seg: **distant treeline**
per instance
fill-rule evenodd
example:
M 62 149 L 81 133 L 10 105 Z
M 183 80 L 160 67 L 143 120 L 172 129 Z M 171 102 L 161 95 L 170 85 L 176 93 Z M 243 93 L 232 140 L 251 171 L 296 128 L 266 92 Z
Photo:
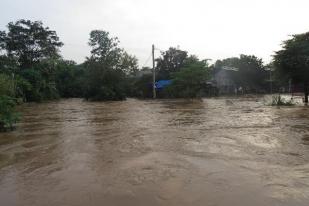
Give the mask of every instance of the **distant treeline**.
M 94 30 L 90 32 L 89 45 L 92 51 L 82 64 L 77 64 L 71 60 L 66 60 L 61 57 L 59 50 L 63 45 L 56 32 L 45 26 L 39 21 L 19 20 L 8 23 L 6 31 L 0 31 L 0 129 L 9 127 L 18 119 L 18 115 L 14 112 L 14 106 L 19 103 L 34 101 L 38 102 L 52 99 L 78 97 L 90 101 L 113 100 L 123 100 L 129 97 L 147 98 L 152 97 L 152 76 L 150 68 L 139 68 L 137 58 L 120 47 L 120 43 L 117 37 L 111 37 L 108 31 Z M 171 80 L 171 84 L 163 90 L 158 90 L 159 97 L 174 98 L 192 98 L 217 94 L 214 75 L 224 67 L 237 68 L 237 72 L 231 72 L 230 77 L 236 87 L 246 88 L 247 92 L 269 92 L 269 70 L 275 70 L 272 82 L 275 89 L 283 85 L 290 79 L 296 82 L 304 83 L 306 92 L 309 60 L 308 33 L 294 36 L 292 40 L 285 41 L 283 50 L 277 52 L 272 63 L 264 66 L 262 59 L 252 55 L 245 55 L 216 61 L 212 66 L 207 59 L 200 60 L 196 55 L 190 55 L 185 51 L 172 47 L 161 53 L 160 57 L 156 59 L 156 72 L 157 80 Z

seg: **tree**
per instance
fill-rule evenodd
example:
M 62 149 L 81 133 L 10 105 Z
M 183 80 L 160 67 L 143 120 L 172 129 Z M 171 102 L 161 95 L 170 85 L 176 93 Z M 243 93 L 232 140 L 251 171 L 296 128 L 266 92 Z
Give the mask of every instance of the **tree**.
M 131 75 L 132 76 L 136 75 L 136 74 L 138 70 L 138 61 L 136 57 L 131 55 L 126 52 L 125 51 L 122 55 L 120 62 L 120 69 L 126 73 L 127 75 Z
M 4 130 L 8 127 L 12 128 L 13 123 L 15 123 L 18 119 L 18 114 L 14 111 L 16 103 L 15 97 L 14 99 L 15 93 L 15 84 L 14 80 L 10 77 L 4 74 L 0 74 L 0 131 Z
M 180 69 L 181 70 L 172 74 L 172 84 L 169 86 L 168 91 L 171 95 L 175 97 L 190 98 L 195 98 L 201 96 L 201 94 L 206 85 L 207 81 L 210 77 L 209 67 L 207 61 L 208 60 L 198 60 L 196 56 L 191 56 L 191 57 L 184 66 L 184 67 Z
M 294 83 L 299 83 L 303 84 L 304 90 L 305 99 L 305 103 L 308 103 L 308 96 L 309 90 L 308 86 L 309 82 L 309 32 L 305 33 L 293 35 L 291 39 L 284 41 L 282 46 L 282 50 L 277 51 L 274 56 L 274 65 L 278 73 L 284 78 L 291 78 Z
M 105 64 L 103 65 L 107 67 L 111 67 L 115 68 L 120 62 L 122 55 L 123 50 L 119 47 L 119 43 L 120 43 L 117 37 L 111 37 L 109 36 L 109 32 L 100 30 L 94 30 L 90 32 L 89 46 L 92 46 L 91 55 L 89 59 L 88 57 L 88 61 L 93 62 L 101 62 Z
M 0 55 L 0 73 L 10 74 L 17 73 L 19 69 L 18 62 L 17 63 L 16 59 L 9 57 L 6 55 Z
M 158 72 L 158 79 L 170 79 L 173 72 L 178 72 L 184 65 L 186 59 L 188 55 L 186 51 L 182 51 L 182 50 L 171 47 L 166 51 L 161 53 L 162 56 L 157 59 L 156 60 L 157 64 L 156 69 Z
M 15 83 L 12 77 L 9 76 L 5 74 L 0 74 L 0 95 L 13 96 L 14 98 L 15 94 Z
M 15 112 L 15 110 L 16 102 L 14 98 L 4 95 L 0 95 L 0 131 L 4 131 L 5 129 L 9 127 L 11 129 L 13 128 L 13 124 L 19 119 L 19 114 Z
M 6 34 L 5 31 L 0 31 L 0 51 L 4 49 L 6 44 L 5 43 Z
M 89 45 L 92 47 L 91 55 L 85 63 L 86 71 L 86 82 L 85 98 L 92 100 L 122 100 L 126 98 L 127 75 L 132 72 L 136 72 L 135 71 L 137 67 L 137 62 L 136 58 L 126 53 L 123 49 L 119 47 L 119 41 L 117 37 L 110 37 L 108 32 L 99 30 L 95 30 L 90 33 Z
M 251 90 L 258 91 L 265 88 L 267 86 L 266 81 L 267 76 L 267 72 L 264 67 L 262 59 L 259 58 L 253 55 L 247 55 L 241 54 L 240 57 L 234 57 L 216 61 L 214 68 L 216 73 L 219 70 L 223 69 L 224 65 L 225 66 L 237 69 L 235 70 L 237 71 L 226 71 L 230 74 L 229 75 L 237 87 L 241 87 L 245 88 L 250 91 Z
M 59 39 L 55 31 L 50 30 L 48 27 L 44 27 L 42 22 L 26 20 L 22 19 L 15 22 L 16 23 L 10 22 L 8 25 L 8 32 L 2 31 L 0 33 L 0 49 L 4 50 L 4 55 L 0 55 L 0 72 L 13 76 L 16 82 L 16 93 L 17 97 L 21 97 L 26 101 L 39 101 L 47 99 L 53 99 L 59 97 L 55 82 L 56 74 L 56 68 L 57 62 L 60 58 L 59 49 L 63 44 Z
M 78 65 L 73 61 L 61 60 L 57 62 L 56 71 L 56 87 L 58 91 L 60 96 L 66 98 L 75 97 L 83 97 L 84 91 L 85 73 L 85 69 L 83 64 Z
M 2 31 L 0 37 L 0 47 L 7 51 L 8 56 L 16 58 L 19 64 L 21 69 L 31 68 L 34 64 L 39 62 L 44 59 L 53 58 L 59 57 L 59 49 L 63 44 L 59 39 L 55 31 L 49 30 L 49 27 L 44 27 L 42 22 L 38 21 L 34 21 L 26 20 L 22 19 L 15 22 L 16 23 L 10 22 L 8 25 L 8 33 Z

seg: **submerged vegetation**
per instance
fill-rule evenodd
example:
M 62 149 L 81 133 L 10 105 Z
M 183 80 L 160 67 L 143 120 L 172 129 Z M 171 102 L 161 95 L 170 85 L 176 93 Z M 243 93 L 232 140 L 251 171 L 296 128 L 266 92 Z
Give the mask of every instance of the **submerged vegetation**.
M 7 75 L 3 74 L 0 74 L 0 131 L 4 131 L 8 129 L 8 128 L 12 129 L 13 128 L 13 124 L 19 119 L 19 115 L 15 111 L 15 106 L 17 103 L 17 99 L 14 98 L 15 94 L 15 83 L 12 79 L 12 78 Z
M 290 106 L 294 105 L 294 102 L 291 100 L 293 99 L 287 100 L 284 98 L 279 94 L 280 95 L 276 95 L 272 96 L 272 99 L 271 106 Z
M 20 115 L 16 112 L 15 113 L 16 100 L 11 97 L 2 95 L 1 97 L 0 95 L 0 131 L 4 131 L 8 129 L 13 129 L 13 124 L 16 123 L 19 118 Z
M 191 60 L 185 64 L 183 68 L 178 72 L 176 72 L 172 75 L 172 79 L 173 79 L 172 83 L 167 89 L 169 92 L 169 96 L 172 97 L 191 98 L 202 97 L 203 95 L 203 90 L 205 90 L 207 81 L 210 79 L 210 73 L 208 65 L 206 60 L 199 61 L 197 57 L 191 57 Z
M 0 31 L 0 102 L 1 106 L 0 115 L 0 130 L 11 126 L 18 120 L 18 116 L 14 109 L 17 103 L 34 101 L 38 102 L 52 99 L 76 97 L 91 101 L 118 100 L 124 100 L 128 97 L 148 98 L 152 97 L 152 69 L 147 67 L 139 69 L 137 58 L 127 52 L 120 46 L 120 42 L 117 37 L 112 37 L 107 31 L 99 30 L 90 31 L 89 45 L 91 49 L 90 54 L 83 63 L 79 64 L 73 61 L 62 59 L 59 50 L 63 45 L 56 32 L 45 26 L 41 21 L 22 20 L 11 22 L 7 25 L 7 31 Z M 216 61 L 212 66 L 207 59 L 201 59 L 182 50 L 172 47 L 165 51 L 161 51 L 161 55 L 156 60 L 155 73 L 158 80 L 171 82 L 169 84 L 156 89 L 158 98 L 197 98 L 209 95 L 217 95 L 224 90 L 228 92 L 237 94 L 252 93 L 267 93 L 270 87 L 275 90 L 285 86 L 290 79 L 295 83 L 300 83 L 304 85 L 305 101 L 308 97 L 308 77 L 309 33 L 292 36 L 291 40 L 285 41 L 283 49 L 275 54 L 273 63 L 264 66 L 262 59 L 252 55 L 243 55 Z M 289 105 L 291 102 L 285 102 L 280 96 L 273 99 L 273 105 Z M 275 70 L 272 80 L 271 75 L 271 70 Z

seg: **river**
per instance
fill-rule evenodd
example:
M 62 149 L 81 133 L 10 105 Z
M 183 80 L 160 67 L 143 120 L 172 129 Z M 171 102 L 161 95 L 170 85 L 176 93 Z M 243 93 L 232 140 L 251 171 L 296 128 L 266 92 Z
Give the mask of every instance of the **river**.
M 173 100 L 141 100 L 131 99 L 119 102 L 87 102 L 80 99 L 70 99 L 37 104 L 31 103 L 22 105 L 19 109 L 22 114 L 22 119 L 14 132 L 0 133 L 0 206 L 94 206 L 104 205 L 135 206 L 182 206 L 186 205 L 203 206 L 228 206 L 232 205 L 243 206 L 309 206 L 309 108 L 301 105 L 277 108 L 266 105 L 263 96 L 251 98 L 212 98 L 199 101 Z

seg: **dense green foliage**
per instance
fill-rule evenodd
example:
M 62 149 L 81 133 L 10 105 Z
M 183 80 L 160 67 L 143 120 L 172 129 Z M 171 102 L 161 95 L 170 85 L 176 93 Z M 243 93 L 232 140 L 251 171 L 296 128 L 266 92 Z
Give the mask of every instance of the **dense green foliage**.
M 9 127 L 17 120 L 17 116 L 14 110 L 16 104 L 20 99 L 24 101 L 39 101 L 57 98 L 59 97 L 56 85 L 56 65 L 60 58 L 59 52 L 59 48 L 63 45 L 60 41 L 55 31 L 49 30 L 49 28 L 43 26 L 42 22 L 25 20 L 19 20 L 14 23 L 10 22 L 7 27 L 8 31 L 1 31 L 0 34 L 0 61 L 1 86 L 0 97 L 1 111 L 0 128 Z
M 72 98 L 83 97 L 84 93 L 85 72 L 84 65 L 77 65 L 74 61 L 70 61 L 61 60 L 57 62 L 56 69 L 56 88 L 60 96 L 61 97 L 68 98 Z
M 56 32 L 51 30 L 47 27 L 43 26 L 42 22 L 37 21 L 33 22 L 28 20 L 19 20 L 14 23 L 12 22 L 8 24 L 8 32 L 1 32 L 0 44 L 2 49 L 6 53 L 0 57 L 0 72 L 14 76 L 14 81 L 16 81 L 16 96 L 22 98 L 26 101 L 40 101 L 48 99 L 53 99 L 59 97 L 56 87 L 55 81 L 56 63 L 60 58 L 59 49 L 63 44 L 60 42 Z
M 128 85 L 127 89 L 129 90 L 127 94 L 128 94 L 129 97 L 148 98 L 152 98 L 152 84 L 153 78 L 152 71 L 153 70 L 148 67 L 145 67 L 138 71 L 137 74 L 132 76 L 128 78 Z
M 3 31 L 0 39 L 0 43 L 1 47 L 7 51 L 8 56 L 13 58 L 17 60 L 20 69 L 27 69 L 33 67 L 36 63 L 40 63 L 44 59 L 57 58 L 59 57 L 58 48 L 64 45 L 60 41 L 55 31 L 49 30 L 49 28 L 43 26 L 42 22 L 38 21 L 33 22 L 29 20 L 19 20 L 14 23 L 10 22 L 8 25 L 8 31 L 7 33 Z
M 0 74 L 0 95 L 13 96 L 15 96 L 15 84 L 12 78 L 12 77 L 9 76 L 5 74 Z
M 41 21 L 18 20 L 7 25 L 8 31 L 0 31 L 0 50 L 2 54 L 0 57 L 0 73 L 9 76 L 14 86 L 13 93 L 8 95 L 15 98 L 19 98 L 25 101 L 41 101 L 59 98 L 60 97 L 83 97 L 89 100 L 122 100 L 129 96 L 134 96 L 135 92 L 134 85 L 137 80 L 135 77 L 138 72 L 138 63 L 137 58 L 129 54 L 119 47 L 119 40 L 115 37 L 110 37 L 108 32 L 99 30 L 95 30 L 90 33 L 89 44 L 92 48 L 90 57 L 83 63 L 78 66 L 75 62 L 62 59 L 59 53 L 59 49 L 63 44 L 55 32 L 44 26 Z
M 16 100 L 11 97 L 3 95 L 0 95 L 0 131 L 6 130 L 8 128 L 12 129 L 13 128 L 13 124 L 19 119 L 19 114 L 15 112 L 15 110 Z
M 171 47 L 167 51 L 163 52 L 161 52 L 161 57 L 160 57 L 157 59 L 156 60 L 157 64 L 156 69 L 158 74 L 158 78 L 161 79 L 170 79 L 172 73 L 180 71 L 180 70 L 185 64 L 186 58 L 188 57 L 188 53 L 185 51 Z
M 99 30 L 95 30 L 90 33 L 90 37 L 89 44 L 92 48 L 90 56 L 85 63 L 86 70 L 85 93 L 85 98 L 91 100 L 124 100 L 126 96 L 127 79 L 128 75 L 133 74 L 137 69 L 137 60 L 135 57 L 131 56 L 119 47 L 119 40 L 115 37 L 110 37 L 108 32 Z
M 0 131 L 2 131 L 6 129 L 7 128 L 12 128 L 14 122 L 15 123 L 18 119 L 19 115 L 14 110 L 16 103 L 16 99 L 12 97 L 16 96 L 15 95 L 14 90 L 15 92 L 15 84 L 11 77 L 8 76 L 4 74 L 0 74 Z
M 299 34 L 295 35 L 290 39 L 283 42 L 283 50 L 277 51 L 274 57 L 274 65 L 277 71 L 282 79 L 286 79 L 291 78 L 294 83 L 300 83 L 304 85 L 305 101 L 308 104 L 309 84 L 309 32 L 307 33 Z
M 172 83 L 168 88 L 169 96 L 173 97 L 190 98 L 202 97 L 203 96 L 203 92 L 207 87 L 206 83 L 210 78 L 210 73 L 208 65 L 206 60 L 199 61 L 196 57 L 189 57 L 192 59 L 188 59 L 183 68 L 179 68 L 181 69 L 177 72 L 172 73 Z

